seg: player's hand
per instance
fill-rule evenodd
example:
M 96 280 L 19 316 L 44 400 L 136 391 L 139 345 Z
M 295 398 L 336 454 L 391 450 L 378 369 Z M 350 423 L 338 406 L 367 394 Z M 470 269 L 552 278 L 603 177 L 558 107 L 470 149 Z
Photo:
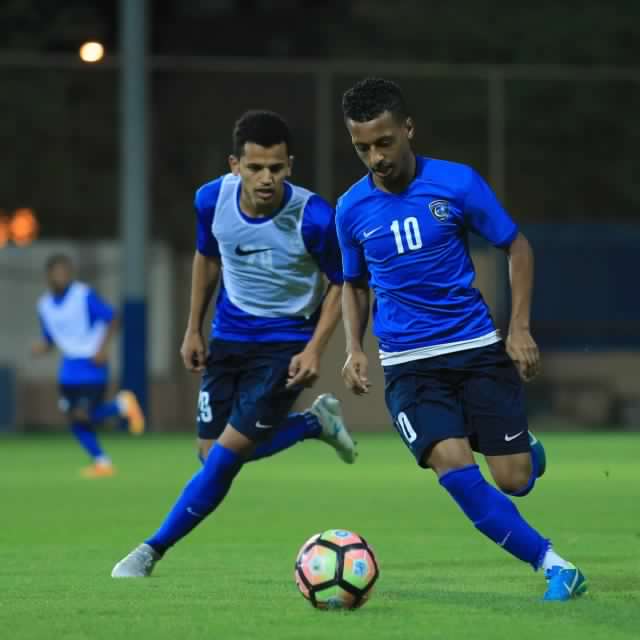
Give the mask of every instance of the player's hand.
M 368 359 L 364 352 L 359 351 L 350 353 L 347 358 L 342 370 L 342 376 L 347 388 L 357 395 L 367 394 L 371 386 L 368 380 Z
M 208 355 L 207 345 L 200 332 L 194 332 L 187 330 L 184 337 L 180 352 L 185 368 L 189 371 L 196 373 L 202 372 L 205 368 Z
M 536 344 L 528 329 L 510 329 L 506 342 L 506 348 L 508 354 L 514 362 L 523 381 L 527 382 L 533 380 L 538 374 L 540 370 L 540 354 Z
M 293 356 L 290 362 L 287 381 L 286 388 L 291 388 L 300 385 L 306 387 L 311 387 L 317 381 L 319 373 L 320 356 L 317 351 L 305 349 L 300 353 Z
M 101 365 L 107 363 L 109 355 L 107 349 L 102 348 L 93 356 L 92 360 L 94 364 Z
M 44 355 L 50 350 L 50 346 L 44 340 L 40 340 L 32 343 L 30 351 L 32 356 L 36 357 Z

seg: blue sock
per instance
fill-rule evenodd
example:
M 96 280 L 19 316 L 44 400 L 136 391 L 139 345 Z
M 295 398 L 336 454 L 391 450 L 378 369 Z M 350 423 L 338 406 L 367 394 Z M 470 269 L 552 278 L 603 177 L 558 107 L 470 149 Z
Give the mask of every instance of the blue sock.
M 242 460 L 239 455 L 216 442 L 210 451 L 202 469 L 194 475 L 184 489 L 181 495 L 157 532 L 145 542 L 154 548 L 158 553 L 163 553 L 186 535 L 193 529 L 222 502 L 228 491 L 234 478 L 242 466 Z
M 535 571 L 539 568 L 546 552 L 550 546 L 550 541 L 544 538 L 524 520 L 513 503 L 504 495 L 485 481 L 477 465 L 470 465 L 463 468 L 445 473 L 440 479 L 440 483 L 450 494 L 477 529 L 517 558 L 532 565 Z
M 95 408 L 91 414 L 91 422 L 101 422 L 106 419 L 111 417 L 120 416 L 120 410 L 118 404 L 114 399 L 112 401 L 104 403 Z
M 309 412 L 303 413 L 295 413 L 288 416 L 284 424 L 280 426 L 273 436 L 267 441 L 263 442 L 258 445 L 249 461 L 255 461 L 273 455 L 290 447 L 303 440 L 310 438 L 316 438 L 320 435 L 321 427 L 316 416 Z
M 94 459 L 106 457 L 98 441 L 97 435 L 94 431 L 87 423 L 75 422 L 71 424 L 71 431 L 84 450 Z
M 271 456 L 290 447 L 303 440 L 313 438 L 317 438 L 321 432 L 321 426 L 316 416 L 309 412 L 290 414 L 284 423 L 269 440 L 259 444 L 252 455 L 246 462 L 254 461 Z M 198 457 L 201 463 L 204 464 L 204 459 L 201 453 L 198 453 Z

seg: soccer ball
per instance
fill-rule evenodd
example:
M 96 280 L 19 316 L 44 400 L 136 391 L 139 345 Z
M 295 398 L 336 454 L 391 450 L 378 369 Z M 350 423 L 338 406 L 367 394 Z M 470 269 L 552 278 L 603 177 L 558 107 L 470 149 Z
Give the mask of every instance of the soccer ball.
M 369 598 L 379 574 L 378 564 L 373 551 L 362 537 L 352 532 L 339 529 L 332 529 L 313 536 L 303 545 L 298 554 L 295 565 L 295 580 L 300 593 L 315 607 L 321 609 L 354 609 L 363 605 Z

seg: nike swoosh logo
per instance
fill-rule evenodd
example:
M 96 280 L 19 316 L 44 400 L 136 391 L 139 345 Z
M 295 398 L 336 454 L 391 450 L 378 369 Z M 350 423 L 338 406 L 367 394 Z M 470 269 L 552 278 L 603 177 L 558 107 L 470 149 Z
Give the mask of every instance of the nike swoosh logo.
M 267 425 L 263 424 L 259 421 L 257 421 L 256 424 L 256 428 L 263 429 L 269 429 L 273 427 L 273 425 Z
M 509 434 L 505 434 L 504 439 L 507 442 L 509 442 L 516 439 L 518 437 L 523 433 L 524 433 L 524 430 L 519 432 L 514 435 L 510 436 Z
M 499 543 L 499 546 L 504 547 L 504 546 L 508 540 L 512 533 L 512 531 L 509 531 L 506 535 L 504 539 Z
M 194 511 L 191 507 L 187 507 L 186 510 L 192 516 L 200 518 L 203 517 L 202 514 L 200 514 Z
M 235 254 L 239 256 L 247 256 L 253 254 L 262 252 L 271 251 L 271 248 L 249 249 L 244 249 L 238 244 L 235 249 Z
M 363 231 L 363 234 L 364 238 L 368 238 L 373 234 L 382 228 L 382 226 L 380 226 L 368 231 Z

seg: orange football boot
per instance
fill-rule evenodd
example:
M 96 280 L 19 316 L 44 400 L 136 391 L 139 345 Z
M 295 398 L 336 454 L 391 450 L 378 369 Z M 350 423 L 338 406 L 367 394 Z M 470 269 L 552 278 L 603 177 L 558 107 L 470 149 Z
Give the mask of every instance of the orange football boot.
M 140 435 L 144 433 L 145 429 L 145 418 L 141 407 L 134 393 L 130 391 L 125 390 L 119 392 L 116 397 L 120 408 L 122 417 L 125 417 L 128 421 L 129 432 L 134 435 Z

